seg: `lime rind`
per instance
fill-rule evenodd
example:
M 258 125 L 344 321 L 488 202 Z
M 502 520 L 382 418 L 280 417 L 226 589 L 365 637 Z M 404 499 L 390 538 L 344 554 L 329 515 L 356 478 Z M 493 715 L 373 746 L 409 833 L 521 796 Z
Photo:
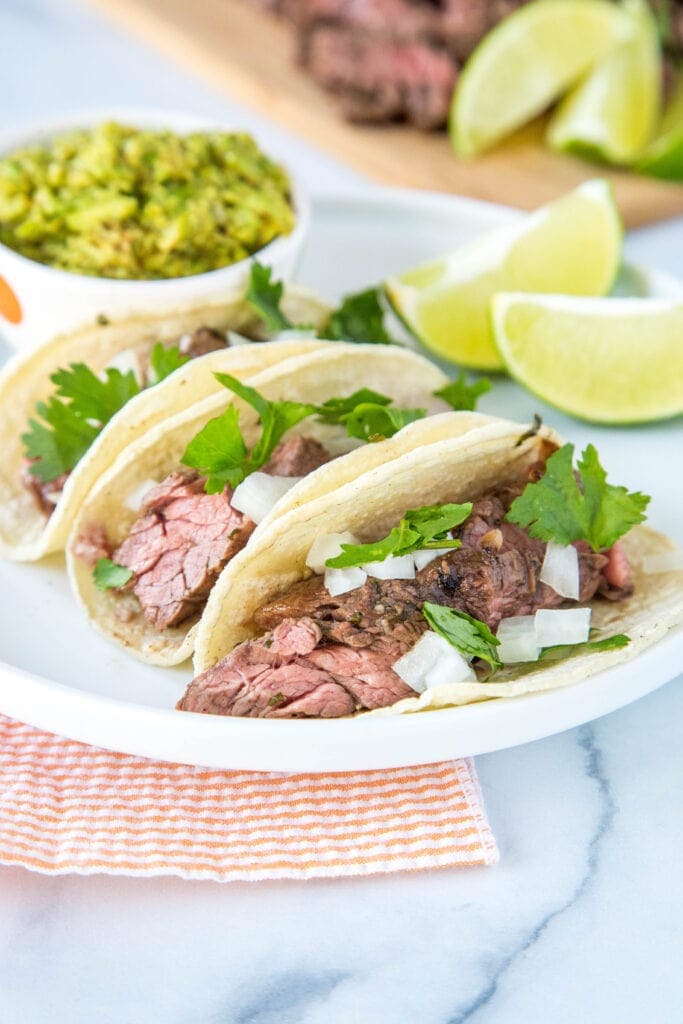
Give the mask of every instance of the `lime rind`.
M 635 166 L 635 169 L 642 173 L 672 181 L 683 181 L 683 81 L 681 81 L 665 111 L 660 131 Z

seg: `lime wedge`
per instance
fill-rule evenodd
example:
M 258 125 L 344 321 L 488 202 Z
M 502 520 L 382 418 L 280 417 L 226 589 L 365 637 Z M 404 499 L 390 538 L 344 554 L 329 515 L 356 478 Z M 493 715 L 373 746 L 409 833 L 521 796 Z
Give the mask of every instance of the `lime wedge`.
M 661 111 L 661 58 L 656 22 L 646 0 L 624 0 L 623 10 L 633 20 L 634 32 L 632 39 L 619 44 L 611 51 L 582 84 L 565 98 L 552 120 L 547 133 L 547 140 L 553 148 L 626 166 L 639 156 L 655 134 Z
M 636 166 L 637 170 L 653 176 L 676 181 L 683 181 L 683 82 L 681 82 L 665 112 L 660 132 L 648 148 Z
M 469 59 L 456 86 L 451 110 L 450 129 L 452 143 L 457 153 L 464 157 L 476 155 L 539 114 L 578 81 L 619 42 L 629 37 L 632 32 L 631 19 L 618 7 L 607 0 L 537 0 L 518 9 L 488 34 Z
M 609 185 L 600 179 L 587 183 L 515 223 L 488 234 L 451 255 L 413 269 L 385 282 L 386 292 L 395 311 L 428 349 L 452 362 L 481 369 L 497 369 L 503 366 L 492 339 L 489 315 L 490 298 L 496 291 L 523 290 L 601 296 L 610 289 L 619 267 L 621 255 L 622 227 Z
M 683 301 L 664 299 L 609 298 L 603 299 L 509 293 L 495 296 L 491 310 L 496 343 L 511 375 L 551 405 L 580 418 L 601 423 L 633 423 L 662 419 L 683 413 Z

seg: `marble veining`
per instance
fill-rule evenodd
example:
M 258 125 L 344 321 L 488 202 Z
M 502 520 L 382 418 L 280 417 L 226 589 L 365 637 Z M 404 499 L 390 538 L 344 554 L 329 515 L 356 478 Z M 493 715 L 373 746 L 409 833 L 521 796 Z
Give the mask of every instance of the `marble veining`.
M 587 727 L 520 748 L 479 758 L 477 764 L 502 859 L 497 868 L 423 873 L 334 882 L 237 884 L 95 877 L 44 877 L 16 868 L 0 868 L 0 1024 L 334 1024 L 675 1024 L 683 1018 L 683 981 L 680 970 L 683 897 L 679 859 L 683 830 L 683 762 L 680 739 L 683 693 L 679 680 L 641 701 Z M 71 0 L 5 0 L 0 6 L 0 128 L 7 129 L 72 108 L 133 104 L 170 107 L 255 125 L 278 145 L 315 191 L 360 187 L 358 176 L 211 90 Z M 679 272 L 683 220 L 634 233 L 626 243 L 631 259 Z

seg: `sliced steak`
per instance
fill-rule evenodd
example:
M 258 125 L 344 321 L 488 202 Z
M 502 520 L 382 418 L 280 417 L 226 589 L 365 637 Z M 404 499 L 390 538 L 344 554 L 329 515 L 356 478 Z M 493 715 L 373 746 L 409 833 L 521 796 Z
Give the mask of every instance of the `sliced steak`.
M 93 569 L 100 559 L 111 558 L 113 551 L 113 547 L 103 527 L 98 525 L 91 525 L 82 531 L 71 546 L 72 553 Z
M 133 525 L 128 536 L 113 554 L 114 561 L 130 569 L 134 575 L 129 585 L 139 600 L 147 620 L 159 630 L 179 624 L 201 610 L 217 577 L 227 562 L 244 546 L 255 527 L 254 523 L 231 507 L 231 491 L 227 488 L 222 493 L 209 495 L 204 492 L 204 478 L 195 473 L 174 472 L 146 496 L 141 517 Z
M 207 327 L 200 327 L 191 334 L 184 335 L 180 340 L 179 347 L 181 353 L 192 359 L 227 348 L 229 344 L 225 334 Z
M 387 42 L 354 32 L 324 27 L 312 33 L 307 48 L 308 66 L 314 78 L 337 98 L 347 118 L 354 121 L 371 122 L 406 119 L 417 126 L 427 129 L 439 127 L 445 123 L 457 74 L 454 64 L 446 53 L 421 42 Z
M 49 518 L 54 510 L 69 476 L 68 472 L 62 474 L 50 481 L 45 482 L 30 472 L 30 467 L 37 459 L 25 459 L 22 463 L 20 471 L 20 478 L 22 484 L 32 497 L 38 511 Z
M 404 651 L 404 646 L 393 638 L 385 638 L 372 649 L 356 650 L 324 642 L 319 625 L 310 618 L 297 621 L 285 621 L 263 637 L 238 646 L 218 664 L 192 681 L 178 706 L 180 710 L 250 717 L 339 717 L 351 714 L 360 708 L 382 707 L 393 703 L 412 692 L 393 671 L 391 665 Z
M 274 476 L 291 477 L 303 477 L 330 461 L 332 457 L 330 452 L 316 439 L 299 435 L 293 435 L 280 443 L 274 450 L 270 460 L 263 468 L 263 472 Z
M 137 596 L 147 620 L 159 631 L 177 625 L 200 612 L 219 574 L 231 558 L 244 547 L 255 527 L 254 523 L 231 506 L 232 491 L 228 487 L 220 494 L 207 495 L 204 490 L 205 478 L 191 472 L 174 472 L 147 494 L 140 515 L 124 541 L 113 554 L 114 561 L 132 570 L 134 576 L 128 586 Z M 330 453 L 317 440 L 296 435 L 280 442 L 264 472 L 285 476 L 303 476 L 330 459 Z

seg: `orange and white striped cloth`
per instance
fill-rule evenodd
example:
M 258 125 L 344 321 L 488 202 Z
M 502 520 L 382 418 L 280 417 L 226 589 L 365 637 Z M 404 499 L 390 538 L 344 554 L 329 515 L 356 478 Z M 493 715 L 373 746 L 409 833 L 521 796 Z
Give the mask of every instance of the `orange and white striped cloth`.
M 242 880 L 336 877 L 451 866 L 490 865 L 499 857 L 485 814 L 473 762 L 467 759 L 413 768 L 352 773 L 292 775 L 216 770 L 153 761 L 111 752 L 59 737 L 0 716 L 0 862 L 48 873 L 107 873 L 139 876 L 176 875 L 189 879 Z

